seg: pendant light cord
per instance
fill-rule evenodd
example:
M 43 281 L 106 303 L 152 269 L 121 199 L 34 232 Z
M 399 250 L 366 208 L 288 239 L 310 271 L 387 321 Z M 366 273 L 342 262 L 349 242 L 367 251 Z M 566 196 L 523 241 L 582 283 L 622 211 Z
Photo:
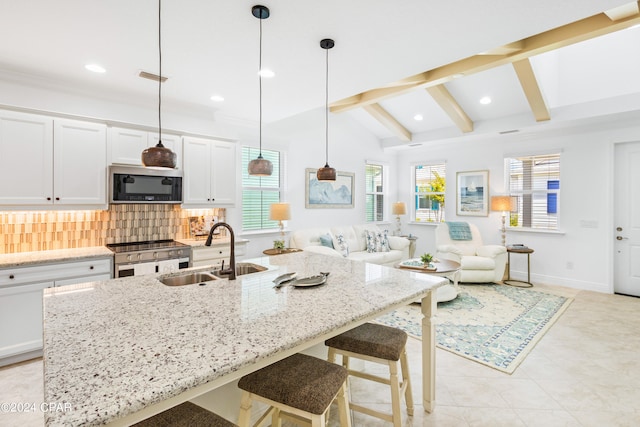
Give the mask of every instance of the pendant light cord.
M 260 18 L 259 44 L 259 105 L 259 154 L 258 158 L 262 158 L 261 145 L 262 147 L 262 22 L 263 18 Z
M 328 120 L 329 106 L 328 101 L 329 97 L 328 92 L 329 94 L 328 86 L 329 86 L 328 82 L 329 78 L 329 49 L 326 49 L 326 67 L 325 90 L 325 131 L 326 145 L 325 143 L 326 149 L 326 167 L 328 167 L 328 143 L 329 139 L 328 134 L 329 130 L 328 125 Z
M 158 134 L 159 141 L 157 146 L 163 147 L 161 137 L 162 132 L 161 109 L 161 98 L 162 76 L 162 59 L 161 36 L 161 0 L 158 0 L 158 42 L 159 64 L 158 92 L 158 116 L 159 130 L 158 128 L 159 136 Z

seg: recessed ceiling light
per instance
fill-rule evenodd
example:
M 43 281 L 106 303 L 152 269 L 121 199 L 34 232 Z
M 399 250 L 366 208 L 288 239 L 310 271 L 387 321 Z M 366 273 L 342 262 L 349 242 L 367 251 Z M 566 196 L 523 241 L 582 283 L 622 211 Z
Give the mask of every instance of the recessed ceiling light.
M 492 99 L 488 96 L 483 96 L 479 101 L 481 104 L 486 105 L 491 103 L 492 101 Z
M 271 78 L 275 76 L 275 73 L 272 71 L 268 69 L 263 69 L 259 71 L 259 73 L 260 75 L 265 78 Z
M 87 70 L 97 73 L 105 73 L 106 71 L 106 69 L 101 66 L 97 64 L 89 64 L 85 65 L 85 67 Z
M 219 95 L 212 95 L 210 99 L 215 102 L 223 102 L 225 98 Z
M 422 121 L 423 119 L 423 115 L 421 114 L 417 114 L 413 116 L 414 120 L 418 121 Z

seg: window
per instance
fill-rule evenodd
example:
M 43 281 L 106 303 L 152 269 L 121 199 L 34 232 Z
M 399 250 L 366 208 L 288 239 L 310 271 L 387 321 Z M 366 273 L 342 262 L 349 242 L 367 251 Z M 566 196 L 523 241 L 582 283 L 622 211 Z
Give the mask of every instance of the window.
M 384 165 L 367 163 L 365 171 L 366 193 L 365 195 L 366 199 L 366 221 L 368 222 L 384 220 Z
M 554 230 L 558 230 L 558 220 L 560 185 L 560 154 L 540 155 L 516 157 L 504 159 L 507 170 L 507 187 L 511 196 L 517 197 L 517 210 L 510 213 L 509 227 Z
M 441 222 L 445 221 L 445 211 L 446 165 L 443 163 L 428 165 L 413 165 L 414 190 L 415 202 L 414 211 L 415 215 L 414 220 L 420 222 Z
M 281 178 L 280 174 L 281 166 L 281 153 L 277 151 L 266 150 L 262 149 L 262 156 L 273 163 L 273 172 L 271 176 L 264 177 L 250 176 L 247 170 L 249 162 L 257 157 L 259 153 L 259 149 L 251 147 L 242 147 L 242 231 L 253 230 L 273 229 L 278 228 L 278 222 L 269 219 L 270 204 L 280 202 L 281 198 Z

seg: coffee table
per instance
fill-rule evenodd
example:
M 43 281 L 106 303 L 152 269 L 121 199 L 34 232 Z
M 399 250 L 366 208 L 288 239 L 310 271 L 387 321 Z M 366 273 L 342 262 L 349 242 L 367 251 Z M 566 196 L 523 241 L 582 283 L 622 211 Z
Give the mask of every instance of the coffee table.
M 460 263 L 445 259 L 432 263 L 436 270 L 425 269 L 419 258 L 413 258 L 400 263 L 395 267 L 402 269 L 411 270 L 419 272 L 448 278 L 451 282 L 451 284 L 440 287 L 436 289 L 436 298 L 437 302 L 443 302 L 452 300 L 456 298 L 459 292 L 458 282 L 460 277 Z

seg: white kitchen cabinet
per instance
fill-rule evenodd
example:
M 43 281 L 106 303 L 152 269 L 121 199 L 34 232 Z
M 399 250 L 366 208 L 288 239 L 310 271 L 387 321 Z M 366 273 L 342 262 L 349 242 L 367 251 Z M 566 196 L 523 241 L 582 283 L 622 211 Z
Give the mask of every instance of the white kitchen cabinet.
M 108 132 L 109 136 L 110 154 L 110 164 L 118 164 L 142 166 L 141 157 L 142 151 L 148 147 L 155 146 L 158 142 L 159 138 L 157 133 L 130 128 L 110 127 Z M 162 142 L 164 146 L 171 149 L 177 156 L 177 168 L 182 169 L 182 141 L 180 136 L 172 134 L 162 133 Z
M 209 266 L 210 265 L 217 269 L 221 267 L 223 260 L 226 267 L 229 267 L 230 257 L 230 247 L 229 242 L 217 244 L 214 240 L 211 246 L 192 246 L 192 266 L 194 267 Z M 235 242 L 235 256 L 236 262 L 239 262 L 246 253 L 246 247 L 247 241 Z
M 0 181 L 7 184 L 0 186 L 0 205 L 13 207 L 54 206 L 106 206 L 106 126 L 101 124 L 63 119 L 55 119 L 45 116 L 7 111 L 0 111 Z
M 42 346 L 43 320 L 42 315 L 43 289 L 51 287 L 101 280 L 108 280 L 112 278 L 112 257 L 89 260 L 0 269 L 0 329 L 0 366 L 39 356 L 42 352 Z
M 51 204 L 53 195 L 53 118 L 43 116 L 7 111 L 0 111 L 0 180 L 3 184 L 0 188 L 0 205 L 30 205 Z
M 183 141 L 184 153 L 184 182 L 183 186 L 184 198 L 183 207 L 210 207 L 214 206 L 231 207 L 235 205 L 237 176 L 236 153 L 237 149 L 235 143 L 217 140 L 191 137 L 184 137 Z

